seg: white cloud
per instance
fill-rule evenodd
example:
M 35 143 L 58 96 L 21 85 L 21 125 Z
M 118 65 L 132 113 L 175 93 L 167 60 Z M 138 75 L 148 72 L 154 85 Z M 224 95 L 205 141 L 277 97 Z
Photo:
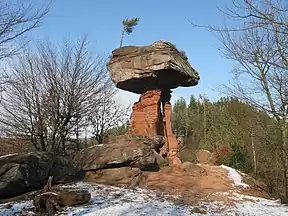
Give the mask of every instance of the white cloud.
M 133 93 L 119 89 L 118 89 L 115 97 L 118 102 L 123 106 L 126 108 L 130 107 L 129 111 L 129 115 L 131 114 L 132 110 L 132 108 L 133 104 L 139 100 L 140 95 L 138 94 Z

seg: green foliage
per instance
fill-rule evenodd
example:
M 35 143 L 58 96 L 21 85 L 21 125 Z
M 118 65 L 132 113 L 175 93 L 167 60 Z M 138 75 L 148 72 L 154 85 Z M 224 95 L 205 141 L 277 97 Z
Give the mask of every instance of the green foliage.
M 174 48 L 179 51 L 180 55 L 183 59 L 188 60 L 188 58 L 185 51 L 181 50 L 178 50 L 175 44 L 171 43 L 172 42 L 167 42 L 168 44 Z
M 177 100 L 175 104 L 174 104 L 172 116 L 172 125 L 174 134 L 175 134 L 179 137 L 183 137 L 185 136 L 186 124 L 186 119 L 187 121 L 186 115 L 186 111 L 187 107 L 185 99 L 181 97 L 179 100 Z
M 185 51 L 181 50 L 179 52 L 181 57 L 186 60 L 188 60 L 188 58 Z
M 108 130 L 105 136 L 117 136 L 125 134 L 128 130 L 128 124 L 127 123 L 120 126 L 114 127 Z
M 134 29 L 135 26 L 139 24 L 138 23 L 140 19 L 139 17 L 133 17 L 135 18 L 128 19 L 124 19 L 122 22 L 124 29 L 124 30 L 128 35 L 132 33 Z
M 276 121 L 264 112 L 260 111 L 254 107 L 242 102 L 235 98 L 227 97 L 221 98 L 215 102 L 211 102 L 205 95 L 201 95 L 197 98 L 192 95 L 188 104 L 183 97 L 175 102 L 172 115 L 172 123 L 173 131 L 176 136 L 184 137 L 184 147 L 180 153 L 181 160 L 195 162 L 195 152 L 199 149 L 206 149 L 213 152 L 221 146 L 224 145 L 228 146 L 230 150 L 230 155 L 225 158 L 220 158 L 221 163 L 250 174 L 253 172 L 253 177 L 260 177 L 264 180 L 272 194 L 279 196 L 283 187 L 285 180 L 285 176 L 282 168 L 281 159 L 281 134 L 280 129 Z
M 122 22 L 123 28 L 121 36 L 120 45 L 120 49 L 122 46 L 123 42 L 125 33 L 129 34 L 128 35 L 132 33 L 136 25 L 138 25 L 138 23 L 140 19 L 141 18 L 135 17 L 134 18 L 128 19 L 124 19 Z
M 251 171 L 252 167 L 251 159 L 249 158 L 247 150 L 243 146 L 235 144 L 234 143 L 231 147 L 231 152 L 228 158 L 227 158 L 222 161 L 223 164 L 241 171 L 247 173 Z

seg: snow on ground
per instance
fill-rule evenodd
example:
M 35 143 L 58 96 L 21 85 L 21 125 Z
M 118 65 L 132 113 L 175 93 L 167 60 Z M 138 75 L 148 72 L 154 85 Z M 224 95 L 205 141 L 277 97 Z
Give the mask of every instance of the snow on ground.
M 235 186 L 249 187 L 250 186 L 242 182 L 242 177 L 237 170 L 234 169 L 230 167 L 223 165 L 221 165 L 221 167 L 227 170 L 228 170 L 228 177 L 233 181 Z
M 24 201 L 20 202 L 12 202 L 4 204 L 0 204 L 0 215 L 3 216 L 9 216 L 16 215 L 24 209 L 31 209 L 33 206 L 32 201 Z M 29 216 L 29 213 L 26 215 Z
M 228 213 L 229 212 L 230 213 L 236 210 L 238 212 L 243 214 L 241 215 L 278 215 L 276 216 L 288 215 L 288 206 L 279 204 L 279 200 L 271 200 L 245 195 L 234 193 L 233 192 L 233 197 L 239 200 L 239 203 L 236 204 L 236 209 L 234 210 L 229 210 L 225 211 Z
M 74 184 L 66 185 L 65 188 L 88 189 L 92 196 L 91 202 L 83 206 L 67 208 L 57 215 L 80 216 L 107 216 L 105 215 L 114 216 L 151 215 L 160 216 L 171 215 L 175 216 L 196 215 L 201 215 L 200 213 L 196 213 L 195 206 L 191 206 L 175 204 L 167 200 L 168 196 L 162 193 L 138 188 L 132 189 L 128 189 L 89 183 L 79 182 Z M 280 216 L 288 215 L 288 207 L 280 204 L 275 201 L 243 195 L 234 192 L 230 193 L 223 193 L 222 196 L 232 196 L 236 201 L 236 206 L 225 206 L 225 203 L 221 202 L 200 202 L 200 206 L 197 206 L 198 210 L 206 215 L 232 215 L 260 215 Z M 31 201 L 24 202 L 0 204 L 0 215 L 11 216 L 16 214 L 24 210 L 24 215 L 34 215 L 31 210 L 33 206 Z M 220 210 L 223 210 L 220 214 Z

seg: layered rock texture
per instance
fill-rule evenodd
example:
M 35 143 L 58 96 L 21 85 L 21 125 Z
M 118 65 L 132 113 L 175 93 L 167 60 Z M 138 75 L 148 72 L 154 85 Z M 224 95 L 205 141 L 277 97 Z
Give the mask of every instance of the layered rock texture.
M 165 137 L 165 144 L 158 153 L 163 157 L 167 157 L 171 166 L 177 166 L 181 164 L 178 154 L 179 150 L 179 145 L 178 141 L 172 132 L 171 119 L 171 106 L 170 102 L 171 96 L 171 90 L 180 86 L 188 87 L 197 85 L 200 79 L 197 71 L 191 66 L 186 57 L 177 50 L 176 47 L 169 42 L 163 41 L 159 41 L 147 46 L 128 46 L 117 49 L 112 52 L 112 56 L 108 62 L 107 67 L 111 75 L 111 78 L 118 88 L 136 93 L 141 94 L 139 101 L 134 104 L 132 114 L 130 120 L 130 127 L 128 133 L 131 134 L 149 136 L 161 135 Z
M 107 67 L 111 75 L 111 78 L 118 88 L 140 94 L 144 93 L 149 90 L 158 89 L 173 89 L 183 85 L 185 87 L 190 86 L 194 86 L 198 84 L 199 78 L 198 72 L 194 69 L 192 67 L 185 57 L 170 43 L 165 41 L 159 41 L 147 46 L 128 46 L 117 49 L 112 52 L 112 57 L 108 63 Z
M 157 152 L 163 145 L 163 139 L 157 137 L 153 138 L 141 136 L 128 135 L 124 135 L 119 138 L 118 142 L 114 143 L 100 145 L 96 145 L 85 149 L 75 154 L 73 158 L 74 163 L 77 167 L 81 167 L 82 171 L 87 171 L 113 168 L 126 167 L 131 167 L 138 168 L 144 171 L 146 170 L 157 169 L 156 157 L 152 149 L 153 149 Z

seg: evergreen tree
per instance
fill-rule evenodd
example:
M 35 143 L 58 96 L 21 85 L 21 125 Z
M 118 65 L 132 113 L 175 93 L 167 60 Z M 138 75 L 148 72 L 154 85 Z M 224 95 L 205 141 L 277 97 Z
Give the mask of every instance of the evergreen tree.
M 122 21 L 123 29 L 121 34 L 120 47 L 120 48 L 122 47 L 125 33 L 129 35 L 132 33 L 136 25 L 138 25 L 138 23 L 140 19 L 141 18 L 136 17 L 129 19 L 125 19 Z
M 182 97 L 176 101 L 173 107 L 172 119 L 172 125 L 174 134 L 178 137 L 180 137 L 184 138 L 187 125 L 187 107 L 185 99 Z

